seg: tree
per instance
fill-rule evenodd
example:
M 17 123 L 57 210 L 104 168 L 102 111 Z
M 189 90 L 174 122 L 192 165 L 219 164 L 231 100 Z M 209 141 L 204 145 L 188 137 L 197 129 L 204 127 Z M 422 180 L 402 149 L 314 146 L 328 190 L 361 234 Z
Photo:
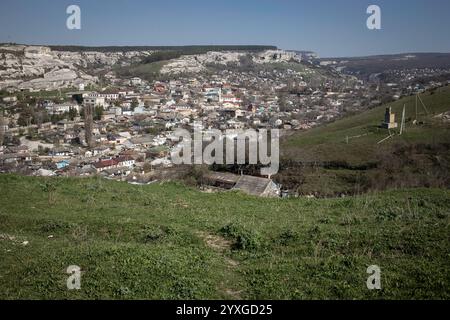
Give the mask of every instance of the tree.
M 22 112 L 19 115 L 19 117 L 17 121 L 18 125 L 23 127 L 28 126 L 30 126 L 32 122 L 33 116 L 32 110 L 29 108 L 24 108 Z
M 290 110 L 289 105 L 287 101 L 287 97 L 285 93 L 284 92 L 280 92 L 278 95 L 278 104 L 281 112 L 289 111 Z
M 42 184 L 40 185 L 43 192 L 44 191 L 48 196 L 48 202 L 50 205 L 54 203 L 56 199 L 57 183 L 54 181 L 47 180 L 44 184 Z
M 69 115 L 68 113 L 69 119 L 73 121 L 76 116 L 77 118 L 78 113 L 76 109 L 71 107 L 69 110 Z
M 96 106 L 94 110 L 94 120 L 101 120 L 101 118 L 103 114 L 103 107 L 99 106 Z
M 134 111 L 137 106 L 138 108 L 138 102 L 136 98 L 134 98 L 131 103 L 131 110 Z

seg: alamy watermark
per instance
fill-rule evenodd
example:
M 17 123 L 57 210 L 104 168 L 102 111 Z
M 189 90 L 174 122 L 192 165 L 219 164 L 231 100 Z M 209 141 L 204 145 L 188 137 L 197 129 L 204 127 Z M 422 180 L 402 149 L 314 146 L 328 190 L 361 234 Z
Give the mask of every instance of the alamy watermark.
M 367 14 L 370 14 L 366 22 L 367 28 L 370 30 L 380 30 L 381 28 L 381 8 L 377 5 L 370 5 L 367 9 Z
M 69 16 L 66 21 L 66 25 L 69 30 L 80 30 L 81 28 L 81 10 L 79 6 L 77 5 L 71 5 L 67 7 L 66 12 Z
M 67 268 L 66 272 L 70 275 L 67 280 L 67 288 L 70 290 L 80 290 L 81 288 L 81 268 L 76 265 L 72 265 Z
M 66 21 L 66 27 L 70 30 L 81 30 L 81 8 L 77 5 L 71 5 L 66 8 L 66 12 L 69 16 Z M 380 6 L 376 5 L 371 5 L 367 7 L 366 13 L 370 15 L 367 19 L 366 25 L 369 30 L 381 30 L 381 10 Z
M 277 174 L 279 169 L 279 140 L 280 134 L 278 129 L 261 129 L 257 131 L 253 129 L 241 130 L 228 129 L 224 133 L 217 129 L 209 129 L 205 131 L 201 122 L 194 122 L 194 127 L 193 134 L 189 130 L 178 128 L 174 133 L 175 141 L 182 141 L 172 149 L 171 156 L 172 163 L 177 165 L 186 164 L 205 164 L 209 165 L 216 164 L 227 164 L 229 165 L 238 164 L 242 165 L 247 164 L 255 165 L 259 164 L 265 166 L 260 170 L 261 175 L 271 176 Z M 204 142 L 209 142 L 206 146 Z
M 381 290 L 381 270 L 379 266 L 375 265 L 372 265 L 367 268 L 367 273 L 371 275 L 367 278 L 366 286 L 367 285 L 368 290 Z

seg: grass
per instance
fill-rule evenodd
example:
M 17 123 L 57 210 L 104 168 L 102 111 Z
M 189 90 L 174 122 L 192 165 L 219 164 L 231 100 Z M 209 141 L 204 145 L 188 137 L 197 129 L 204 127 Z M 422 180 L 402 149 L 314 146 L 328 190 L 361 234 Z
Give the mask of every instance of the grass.
M 426 114 L 419 101 L 418 110 L 418 125 L 414 125 L 413 121 L 416 117 L 415 96 L 411 96 L 389 104 L 396 115 L 396 121 L 400 123 L 403 106 L 406 105 L 406 130 L 400 137 L 398 128 L 389 131 L 395 135 L 381 143 L 377 143 L 390 135 L 388 129 L 379 128 L 387 106 L 380 106 L 307 131 L 302 131 L 284 138 L 281 144 L 281 154 L 282 164 L 280 172 L 275 178 L 284 185 L 301 194 L 317 194 L 321 196 L 335 196 L 341 194 L 358 194 L 367 190 L 403 186 L 415 187 L 420 186 L 428 186 L 440 187 L 448 184 L 449 178 L 447 169 L 450 157 L 449 149 L 450 139 L 450 124 L 434 116 L 450 110 L 450 85 L 420 95 L 430 114 Z M 440 149 L 436 146 L 443 146 L 442 150 L 430 152 L 419 151 L 415 153 L 399 156 L 400 150 L 408 147 L 419 149 L 421 145 L 426 145 L 430 149 Z M 299 169 L 288 164 L 292 161 L 315 165 L 313 168 Z M 335 167 L 330 169 L 330 163 Z M 385 179 L 379 180 L 380 175 Z M 403 162 L 403 166 L 396 168 Z
M 158 61 L 158 62 L 135 64 L 130 66 L 124 67 L 119 67 L 115 68 L 116 73 L 121 76 L 128 77 L 135 76 L 140 77 L 144 79 L 152 79 L 158 76 L 163 66 L 169 62 L 167 61 Z
M 450 299 L 450 293 L 450 191 L 429 189 L 399 190 L 348 198 L 315 200 L 303 199 L 263 199 L 232 192 L 213 194 L 203 193 L 175 183 L 140 186 L 94 178 L 59 178 L 53 179 L 0 175 L 0 299 L 271 299 Z M 382 291 L 371 291 L 366 288 L 366 270 L 369 265 L 379 265 L 382 271 Z M 68 265 L 79 265 L 82 270 L 81 290 L 69 291 L 66 287 Z M 50 182 L 55 188 L 44 188 Z

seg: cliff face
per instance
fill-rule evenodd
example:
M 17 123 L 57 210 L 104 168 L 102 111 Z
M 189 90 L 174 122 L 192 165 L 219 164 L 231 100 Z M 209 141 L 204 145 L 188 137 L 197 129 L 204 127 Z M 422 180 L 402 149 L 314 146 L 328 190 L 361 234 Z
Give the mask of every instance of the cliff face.
M 52 48 L 43 46 L 9 45 L 0 45 L 0 90 L 9 88 L 20 89 L 55 89 L 73 87 L 77 87 L 81 84 L 89 85 L 99 80 L 97 76 L 100 71 L 111 71 L 113 66 L 126 66 L 144 61 L 155 52 L 146 49 L 135 51 L 126 50 L 122 51 L 115 50 L 111 51 L 75 51 L 64 48 Z M 210 51 L 200 54 L 186 54 L 165 63 L 160 72 L 164 74 L 177 74 L 185 72 L 194 73 L 199 73 L 207 69 L 208 64 L 217 64 L 226 65 L 230 63 L 240 64 L 240 60 L 245 56 L 249 55 L 254 63 L 262 64 L 269 63 L 283 63 L 293 60 L 298 62 L 302 61 L 302 56 L 292 52 L 277 50 L 265 50 L 257 52 L 231 51 Z
M 133 62 L 142 60 L 145 57 L 153 53 L 149 51 L 109 52 L 83 52 L 53 51 L 49 47 L 37 46 L 11 45 L 0 45 L 0 89 L 5 89 L 9 87 L 21 89 L 39 89 L 76 87 L 82 83 L 87 84 L 94 83 L 99 80 L 95 75 L 99 69 L 111 67 L 116 64 L 123 65 L 127 65 Z
M 260 52 L 255 53 L 228 51 L 215 52 L 211 51 L 204 54 L 183 56 L 177 59 L 172 60 L 162 68 L 161 73 L 169 73 L 176 74 L 184 72 L 195 73 L 201 72 L 207 69 L 207 64 L 215 64 L 226 65 L 229 63 L 236 63 L 240 64 L 240 59 L 245 56 L 249 55 L 254 63 L 260 64 L 271 63 L 285 63 L 293 60 L 297 62 L 302 62 L 302 56 L 293 52 L 289 52 L 281 50 L 265 50 Z

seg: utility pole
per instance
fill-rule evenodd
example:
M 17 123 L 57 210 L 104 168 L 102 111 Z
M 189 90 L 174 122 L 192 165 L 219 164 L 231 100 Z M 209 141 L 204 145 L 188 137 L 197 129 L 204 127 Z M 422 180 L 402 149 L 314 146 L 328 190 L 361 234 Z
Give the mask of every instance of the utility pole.
M 418 94 L 416 94 L 415 101 L 415 119 L 417 122 L 418 118 Z
M 405 124 L 405 119 L 406 105 L 404 105 L 402 115 L 401 126 L 400 130 L 400 134 L 401 136 L 404 130 Z
M 426 106 L 422 100 L 419 94 L 417 96 L 421 103 L 427 115 L 429 114 L 428 110 Z

